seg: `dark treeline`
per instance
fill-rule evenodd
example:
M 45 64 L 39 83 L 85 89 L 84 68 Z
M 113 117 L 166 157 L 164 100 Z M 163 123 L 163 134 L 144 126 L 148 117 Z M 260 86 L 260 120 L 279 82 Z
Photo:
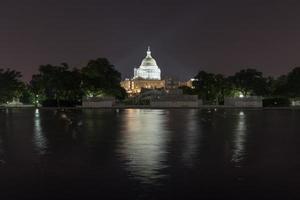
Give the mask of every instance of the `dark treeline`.
M 181 87 L 186 94 L 196 94 L 207 104 L 223 104 L 225 96 L 226 97 L 253 96 L 262 96 L 268 98 L 287 99 L 300 97 L 300 67 L 296 67 L 290 72 L 287 75 L 283 75 L 277 78 L 271 77 L 267 77 L 263 76 L 263 73 L 251 68 L 242 70 L 238 72 L 231 76 L 226 77 L 221 74 L 217 74 L 209 73 L 204 71 L 200 71 L 195 77 L 196 80 L 193 83 L 194 88 L 193 89 L 186 87 Z
M 14 99 L 19 99 L 22 103 L 29 104 L 41 104 L 45 106 L 72 106 L 81 104 L 82 97 L 86 96 L 91 97 L 105 95 L 115 96 L 119 99 L 124 99 L 126 96 L 126 92 L 120 85 L 121 75 L 106 58 L 97 58 L 99 59 L 89 61 L 86 66 L 79 69 L 74 68 L 65 63 L 58 65 L 40 65 L 38 73 L 33 75 L 31 80 L 28 84 L 21 81 L 21 73 L 10 69 L 0 69 L 0 104 L 12 101 Z M 223 104 L 225 97 L 246 96 L 260 96 L 272 98 L 295 98 L 300 97 L 300 67 L 296 67 L 290 72 L 277 78 L 263 76 L 263 73 L 253 69 L 245 69 L 227 77 L 221 74 L 217 74 L 201 71 L 193 78 L 197 79 L 193 83 L 194 88 L 185 87 L 181 87 L 186 94 L 196 94 L 207 104 Z
M 6 69 L 7 70 L 1 69 L 0 70 L 0 104 L 3 103 L 5 103 L 11 101 L 16 97 L 20 97 L 22 93 L 26 88 L 26 85 L 19 79 L 22 77 L 21 73 L 14 70 Z
M 23 103 L 34 104 L 38 104 L 40 103 L 45 106 L 72 106 L 80 104 L 83 96 L 87 96 L 91 97 L 105 95 L 115 96 L 119 99 L 125 98 L 126 94 L 125 90 L 120 85 L 121 75 L 106 58 L 97 58 L 99 59 L 89 61 L 88 64 L 80 69 L 72 68 L 67 64 L 63 63 L 60 65 L 41 65 L 39 68 L 38 73 L 33 75 L 31 80 L 27 85 L 20 80 L 22 76 L 20 73 L 10 69 L 0 70 L 0 104 L 5 103 L 17 98 Z

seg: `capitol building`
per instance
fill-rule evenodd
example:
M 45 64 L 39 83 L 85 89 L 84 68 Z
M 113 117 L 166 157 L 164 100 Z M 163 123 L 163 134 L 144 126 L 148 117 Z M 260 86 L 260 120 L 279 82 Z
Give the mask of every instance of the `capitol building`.
M 132 79 L 137 79 L 154 80 L 161 80 L 161 71 L 159 67 L 157 65 L 156 61 L 151 55 L 150 47 L 148 47 L 147 54 L 145 58 L 143 59 L 141 64 L 139 68 L 134 68 L 134 78 Z
M 165 88 L 165 81 L 161 79 L 161 71 L 157 64 L 156 60 L 152 57 L 150 47 L 148 47 L 148 49 L 146 53 L 146 57 L 142 60 L 141 64 L 138 68 L 134 68 L 134 75 L 132 79 L 125 79 L 125 80 L 121 82 L 121 86 L 126 90 L 128 94 L 138 94 L 141 92 L 142 88 L 149 89 L 154 89 Z

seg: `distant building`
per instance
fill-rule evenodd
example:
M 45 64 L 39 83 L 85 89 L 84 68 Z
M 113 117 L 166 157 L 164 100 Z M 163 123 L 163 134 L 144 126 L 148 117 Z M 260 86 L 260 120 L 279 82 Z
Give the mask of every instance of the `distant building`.
M 197 79 L 191 78 L 191 79 L 185 82 L 179 82 L 179 87 L 184 86 L 192 88 L 194 88 L 193 83 L 195 81 L 197 81 Z
M 153 89 L 165 88 L 165 80 L 161 80 L 161 71 L 157 64 L 155 60 L 151 55 L 150 47 L 148 47 L 147 54 L 145 58 L 143 59 L 139 68 L 134 68 L 134 77 L 131 79 L 125 79 L 125 80 L 121 82 L 121 86 L 127 91 L 127 93 L 132 95 L 139 94 L 142 90 L 142 88 Z
M 179 83 L 179 81 L 175 79 L 170 77 L 166 77 L 165 80 L 165 89 L 168 90 L 178 89 L 180 81 Z
M 150 47 L 148 47 L 148 49 L 146 53 L 146 57 L 142 60 L 141 64 L 138 68 L 134 68 L 134 75 L 132 79 L 128 79 L 128 78 L 121 82 L 121 85 L 126 91 L 129 95 L 134 96 L 140 94 L 143 88 L 146 89 L 164 89 L 167 91 L 177 89 L 181 86 L 186 86 L 192 88 L 194 88 L 193 83 L 196 79 L 191 79 L 185 82 L 180 82 L 177 80 L 170 77 L 165 77 L 162 81 L 161 76 L 161 71 L 157 64 L 156 60 L 152 57 L 150 49 Z
M 121 82 L 121 86 L 126 90 L 128 94 L 139 94 L 142 90 L 143 88 L 150 89 L 156 89 L 165 88 L 165 81 L 163 80 L 153 80 L 135 79 L 130 79 L 132 80 L 127 79 Z

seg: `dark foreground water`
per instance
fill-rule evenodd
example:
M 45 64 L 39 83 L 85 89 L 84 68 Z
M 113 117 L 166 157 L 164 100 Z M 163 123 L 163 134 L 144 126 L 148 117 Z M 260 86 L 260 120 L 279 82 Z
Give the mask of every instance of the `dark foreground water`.
M 117 112 L 113 110 L 76 110 L 63 112 L 54 110 L 15 109 L 11 110 L 0 110 L 0 199 L 142 199 L 293 199 L 300 198 L 300 110 L 204 110 L 190 109 L 156 110 L 128 109 Z

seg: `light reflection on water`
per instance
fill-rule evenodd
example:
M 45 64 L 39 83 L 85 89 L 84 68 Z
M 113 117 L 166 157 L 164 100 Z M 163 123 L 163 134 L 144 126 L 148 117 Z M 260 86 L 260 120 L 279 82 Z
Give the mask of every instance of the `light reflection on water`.
M 45 154 L 47 149 L 47 139 L 44 135 L 44 133 L 42 129 L 41 122 L 40 112 L 38 108 L 35 109 L 34 122 L 34 131 L 33 142 L 35 146 L 36 151 L 41 155 Z
M 179 110 L 160 110 L 126 109 L 112 115 L 102 115 L 111 111 L 89 111 L 85 112 L 83 120 L 85 126 L 83 130 L 75 124 L 72 130 L 76 128 L 76 133 L 83 135 L 88 135 L 93 132 L 90 137 L 84 137 L 89 141 L 83 141 L 84 144 L 101 145 L 97 140 L 101 138 L 99 134 L 109 121 L 119 119 L 117 126 L 110 131 L 119 132 L 117 138 L 118 144 L 115 150 L 127 169 L 131 176 L 137 178 L 143 182 L 148 183 L 152 182 L 165 176 L 161 171 L 169 167 L 168 158 L 175 156 L 187 167 L 193 168 L 196 162 L 200 160 L 199 153 L 202 151 L 205 155 L 205 150 L 202 145 L 204 134 L 208 135 L 211 130 L 204 128 L 213 121 L 216 124 L 217 130 L 221 130 L 225 123 L 232 123 L 231 130 L 225 130 L 232 135 L 229 139 L 231 144 L 231 154 L 230 161 L 236 166 L 240 167 L 242 162 L 246 157 L 247 121 L 247 115 L 242 111 L 235 114 L 225 122 L 215 120 L 212 116 L 223 118 L 222 112 L 214 112 L 207 115 L 203 112 L 197 109 Z M 42 116 L 46 116 L 43 110 L 35 109 L 33 119 L 33 136 L 32 140 L 37 154 L 42 155 L 47 154 L 49 143 L 45 131 L 52 129 L 55 124 L 49 125 Z M 3 143 L 0 136 L 0 157 L 3 153 Z M 47 120 L 57 116 L 47 113 Z M 51 122 L 60 123 L 63 121 L 59 118 Z M 63 133 L 59 136 L 67 137 L 67 133 Z M 174 144 L 179 146 L 175 149 L 173 148 Z M 171 144 L 172 139 L 175 143 Z M 67 129 L 65 132 L 71 130 Z M 108 116 L 108 118 L 103 117 Z
M 124 123 L 122 128 L 121 141 L 123 141 L 120 147 L 120 152 L 121 156 L 126 162 L 126 166 L 128 171 L 136 178 L 140 180 L 145 183 L 151 183 L 157 179 L 162 178 L 160 171 L 166 167 L 165 163 L 167 155 L 166 154 L 166 144 L 168 136 L 168 131 L 165 126 L 166 122 L 166 111 L 162 110 L 140 110 L 130 109 L 125 111 L 124 116 L 125 114 Z
M 121 132 L 116 140 L 119 141 L 116 151 L 124 165 L 124 168 L 128 171 L 131 177 L 145 183 L 156 183 L 166 176 L 162 171 L 170 166 L 168 162 L 170 157 L 177 156 L 186 167 L 193 168 L 196 162 L 200 160 L 199 153 L 202 147 L 203 130 L 202 123 L 208 123 L 213 115 L 209 116 L 205 115 L 198 110 L 191 109 L 178 114 L 174 117 L 172 113 L 176 113 L 175 111 L 163 110 L 151 110 L 127 109 L 113 115 L 109 115 L 120 119 L 117 131 Z M 231 120 L 233 126 L 231 142 L 231 161 L 235 166 L 240 167 L 243 160 L 246 156 L 246 148 L 245 148 L 247 129 L 246 114 L 242 111 L 235 115 Z M 48 140 L 41 124 L 42 119 L 40 109 L 36 109 L 34 116 L 34 135 L 33 140 L 35 148 L 39 155 L 43 155 L 47 153 Z M 85 128 L 81 134 L 90 134 L 88 132 L 101 133 L 101 128 L 111 119 L 99 119 L 100 116 L 96 115 L 96 111 L 93 117 L 89 113 Z M 177 149 L 170 151 L 170 139 L 181 140 Z M 89 144 L 98 145 L 96 137 L 87 137 Z M 174 126 L 173 122 L 178 122 L 178 129 Z M 219 124 L 218 128 L 222 129 L 223 124 Z M 203 121 L 203 117 L 208 119 Z M 171 117 L 174 121 L 169 121 Z M 220 113 L 216 113 L 219 117 Z M 200 161 L 205 163 L 205 160 Z
M 234 134 L 232 142 L 233 142 L 233 152 L 231 160 L 235 163 L 237 167 L 240 167 L 240 165 L 244 158 L 246 149 L 245 150 L 246 136 L 247 127 L 246 120 L 246 116 L 244 112 L 242 111 L 241 110 L 237 116 L 236 126 L 233 133 Z
M 185 129 L 184 136 L 184 140 L 182 158 L 184 164 L 190 167 L 192 167 L 194 164 L 197 154 L 199 147 L 201 141 L 198 139 L 201 139 L 202 133 L 201 129 L 200 129 L 198 121 L 197 114 L 200 111 L 196 110 L 192 109 L 193 110 L 188 110 L 186 114 L 187 114 L 186 118 L 187 122 Z

